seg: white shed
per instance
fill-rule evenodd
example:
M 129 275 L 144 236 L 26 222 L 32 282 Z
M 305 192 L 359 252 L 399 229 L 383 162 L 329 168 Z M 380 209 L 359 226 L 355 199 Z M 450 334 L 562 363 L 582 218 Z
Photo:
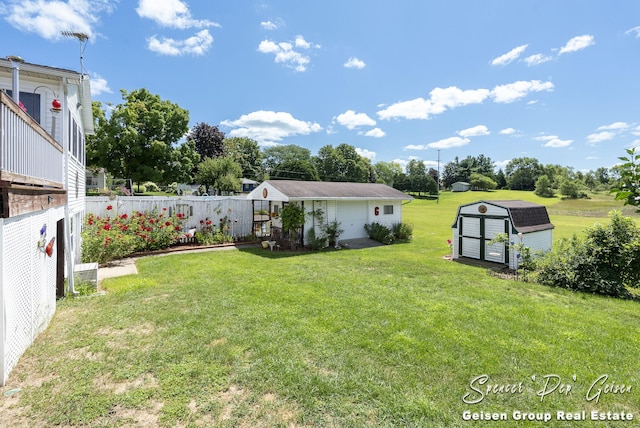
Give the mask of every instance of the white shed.
M 308 214 L 320 210 L 323 214 L 323 224 L 334 221 L 340 222 L 343 231 L 340 240 L 368 237 L 363 225 L 375 222 L 387 225 L 402 222 L 402 201 L 413 200 L 411 196 L 384 184 L 366 183 L 298 181 L 290 180 L 267 180 L 254 189 L 248 196 L 254 203 L 254 230 L 264 232 L 271 227 L 278 228 L 282 227 L 278 214 L 284 204 L 291 203 L 300 204 Z M 319 232 L 321 225 L 313 215 L 307 215 L 302 235 L 303 239 L 309 229 L 314 228 Z M 264 223 L 268 219 L 268 227 Z
M 507 245 L 501 243 L 489 245 L 489 242 L 501 233 L 507 233 L 510 243 L 521 243 L 535 251 L 537 250 L 548 251 L 552 246 L 552 234 L 554 226 L 550 221 L 546 208 L 541 205 L 520 200 L 496 200 L 492 201 L 482 201 L 460 206 L 457 213 L 456 219 L 453 225 L 452 255 L 454 259 L 464 257 L 497 263 L 508 264 L 511 269 L 518 269 L 519 256 Z
M 462 192 L 469 191 L 471 187 L 470 183 L 464 182 L 456 182 L 452 184 L 452 192 Z

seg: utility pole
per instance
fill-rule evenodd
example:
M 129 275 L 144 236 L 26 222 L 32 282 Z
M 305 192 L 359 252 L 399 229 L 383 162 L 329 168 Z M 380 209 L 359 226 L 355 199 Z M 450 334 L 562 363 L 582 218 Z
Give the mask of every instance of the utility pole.
M 437 175 L 436 179 L 437 189 L 437 205 L 439 202 L 439 197 L 440 177 L 440 149 L 437 149 L 438 156 L 437 159 Z

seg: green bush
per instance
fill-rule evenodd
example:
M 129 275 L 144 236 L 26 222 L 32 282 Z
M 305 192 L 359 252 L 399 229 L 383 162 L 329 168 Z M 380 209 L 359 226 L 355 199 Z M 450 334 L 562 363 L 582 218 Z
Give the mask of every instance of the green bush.
M 394 240 L 394 236 L 391 229 L 385 225 L 377 222 L 374 222 L 370 224 L 365 224 L 364 227 L 369 237 L 370 238 L 384 244 L 391 244 Z
M 396 240 L 404 240 L 406 241 L 411 240 L 413 233 L 413 226 L 406 223 L 399 222 L 392 225 L 391 230 L 393 235 Z
M 640 231 L 633 220 L 623 216 L 618 211 L 610 214 L 611 222 L 607 225 L 598 224 L 586 230 L 584 240 L 577 237 L 561 240 L 552 251 L 539 261 L 537 280 L 542 284 L 575 290 L 618 297 L 629 297 L 630 293 L 627 287 L 640 287 Z
M 323 227 L 323 231 L 326 235 L 328 242 L 328 246 L 332 247 L 336 244 L 341 234 L 345 231 L 341 227 L 341 223 L 335 220 L 328 223 Z
M 311 228 L 307 233 L 307 243 L 311 250 L 316 251 L 323 249 L 327 246 L 327 236 L 322 234 L 318 235 L 316 234 L 315 229 Z
M 146 192 L 159 192 L 161 191 L 160 187 L 153 182 L 149 181 L 143 184 L 144 187 Z

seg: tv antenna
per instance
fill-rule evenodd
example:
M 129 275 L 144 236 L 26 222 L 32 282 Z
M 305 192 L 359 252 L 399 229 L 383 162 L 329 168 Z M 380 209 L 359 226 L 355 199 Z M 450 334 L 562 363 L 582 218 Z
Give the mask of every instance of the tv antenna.
M 77 39 L 80 43 L 80 73 L 83 77 L 85 73 L 83 62 L 83 58 L 84 52 L 89 36 L 85 33 L 81 32 L 65 31 L 61 31 L 62 35 L 69 38 L 73 38 Z

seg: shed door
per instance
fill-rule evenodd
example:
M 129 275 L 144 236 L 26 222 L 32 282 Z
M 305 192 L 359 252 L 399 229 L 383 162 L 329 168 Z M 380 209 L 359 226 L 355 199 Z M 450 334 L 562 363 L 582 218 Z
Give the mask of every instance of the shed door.
M 485 256 L 484 259 L 491 262 L 504 263 L 506 259 L 505 243 L 496 243 L 490 246 L 488 242 L 495 238 L 498 234 L 508 232 L 508 220 L 506 219 L 485 218 L 484 225 L 485 250 L 484 252 Z
M 460 255 L 466 257 L 480 259 L 480 247 L 481 235 L 480 218 L 476 217 L 460 217 L 459 232 L 460 230 Z
M 498 244 L 488 245 L 488 243 L 500 233 L 508 232 L 508 219 L 504 218 L 469 217 L 461 216 L 459 220 L 460 241 L 459 253 L 461 256 L 494 262 L 503 263 L 507 260 L 507 251 L 504 244 Z

